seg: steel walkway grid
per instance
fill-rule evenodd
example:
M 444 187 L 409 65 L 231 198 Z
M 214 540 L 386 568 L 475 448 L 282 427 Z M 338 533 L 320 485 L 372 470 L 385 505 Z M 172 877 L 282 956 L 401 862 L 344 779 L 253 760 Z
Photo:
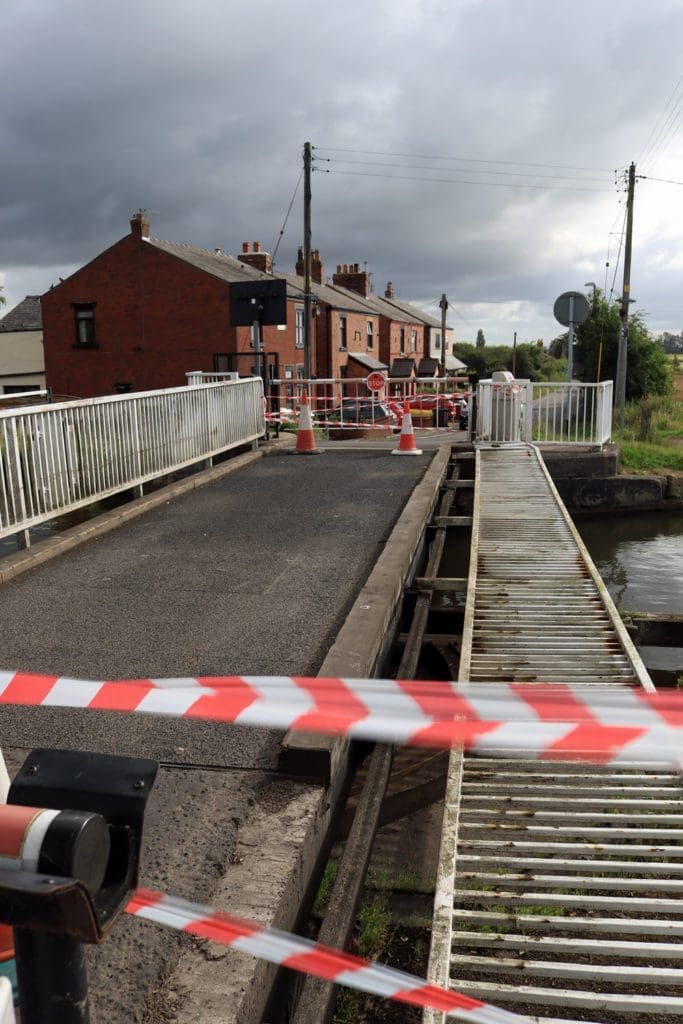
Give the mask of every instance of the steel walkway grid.
M 541 1024 L 647 1024 L 683 1021 L 683 787 L 679 772 L 635 768 L 603 768 L 573 764 L 473 757 L 453 750 L 449 767 L 429 969 L 430 980 L 533 1018 Z M 654 687 L 534 446 L 478 448 L 470 571 L 460 671 L 461 681 L 555 681 L 601 686 Z M 425 1024 L 442 1024 L 443 1014 L 427 1010 Z

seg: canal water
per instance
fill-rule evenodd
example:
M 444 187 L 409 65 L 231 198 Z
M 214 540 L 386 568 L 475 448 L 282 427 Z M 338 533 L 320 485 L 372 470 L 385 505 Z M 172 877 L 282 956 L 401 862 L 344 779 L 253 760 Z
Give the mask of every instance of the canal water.
M 639 513 L 630 515 L 594 516 L 590 520 L 577 517 L 575 523 L 594 562 L 620 612 L 645 612 L 683 616 L 683 513 Z M 656 683 L 674 685 L 676 675 L 683 675 L 683 635 L 680 648 L 642 647 L 639 652 Z

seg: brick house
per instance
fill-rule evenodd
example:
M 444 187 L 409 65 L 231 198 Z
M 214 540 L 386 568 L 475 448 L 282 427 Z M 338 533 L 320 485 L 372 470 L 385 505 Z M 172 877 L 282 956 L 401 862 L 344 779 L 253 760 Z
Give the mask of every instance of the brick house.
M 150 223 L 141 212 L 132 218 L 130 233 L 42 296 L 46 378 L 56 395 L 82 397 L 185 385 L 188 370 L 256 372 L 251 327 L 233 327 L 230 323 L 230 283 L 273 279 L 268 271 L 270 256 L 245 242 L 240 258 L 150 237 Z M 297 330 L 297 307 L 303 308 L 303 295 L 288 287 L 286 324 L 263 327 L 264 343 L 272 369 L 279 374 L 279 364 L 303 366 L 303 338 Z
M 258 373 L 251 328 L 230 325 L 230 284 L 285 280 L 287 298 L 286 323 L 264 327 L 263 338 L 271 376 L 287 381 L 304 376 L 304 277 L 301 251 L 294 273 L 273 272 L 271 256 L 257 243 L 244 243 L 238 257 L 150 237 L 150 222 L 141 210 L 131 220 L 131 232 L 41 297 L 47 382 L 56 395 L 82 397 L 185 385 L 188 371 Z M 370 292 L 370 275 L 356 264 L 339 266 L 328 285 L 318 249 L 312 253 L 311 367 L 317 378 L 365 377 L 371 369 L 391 370 L 392 361 L 408 355 L 418 363 L 425 353 L 426 325 L 412 306 L 392 304 Z

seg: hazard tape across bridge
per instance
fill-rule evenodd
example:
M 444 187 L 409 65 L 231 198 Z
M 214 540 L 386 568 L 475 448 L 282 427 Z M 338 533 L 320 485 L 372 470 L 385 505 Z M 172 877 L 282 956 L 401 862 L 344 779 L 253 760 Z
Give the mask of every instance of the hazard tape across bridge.
M 637 689 L 568 686 L 563 684 L 458 684 L 448 681 L 363 680 L 339 678 L 269 677 L 236 676 L 87 682 L 64 677 L 0 671 L 0 704 L 104 710 L 162 715 L 276 729 L 327 733 L 376 742 L 443 748 L 460 745 L 476 754 L 590 761 L 605 764 L 679 763 L 683 754 L 683 692 L 653 693 Z
M 435 1008 L 450 1017 L 478 1024 L 533 1024 L 534 1019 L 497 1008 L 467 995 L 431 984 L 417 977 L 311 941 L 293 934 L 270 928 L 205 907 L 157 892 L 138 890 L 125 909 L 129 914 L 224 945 L 279 965 L 323 978 L 328 981 L 422 1008 Z

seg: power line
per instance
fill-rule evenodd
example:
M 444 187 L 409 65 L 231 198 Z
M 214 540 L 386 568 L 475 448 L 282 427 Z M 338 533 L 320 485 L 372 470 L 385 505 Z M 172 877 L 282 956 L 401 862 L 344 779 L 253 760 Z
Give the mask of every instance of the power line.
M 281 241 L 284 235 L 286 225 L 294 203 L 303 175 L 303 167 L 299 175 L 294 191 L 292 195 L 278 239 L 273 252 L 272 260 L 273 266 L 275 263 L 275 259 Z
M 447 160 L 457 162 L 477 163 L 525 167 L 537 167 L 553 169 L 596 171 L 611 173 L 613 168 L 540 163 L 499 160 L 491 160 L 429 154 L 387 152 L 356 149 L 321 147 L 315 146 L 314 150 L 333 153 L 348 153 L 364 155 L 416 159 L 426 159 Z
M 645 175 L 638 175 L 638 178 L 645 180 L 653 181 L 657 182 L 666 183 L 677 185 L 683 185 L 683 181 L 676 181 L 667 179 L 663 179 L 649 176 Z
M 513 177 L 527 177 L 584 182 L 599 182 L 604 184 L 604 178 L 584 178 L 567 175 L 552 175 L 535 172 L 519 172 L 495 170 L 479 170 L 475 168 L 455 168 L 448 173 L 461 173 L 472 172 L 487 175 L 495 175 Z M 398 169 L 442 172 L 448 169 L 423 165 L 407 164 L 401 164 L 379 161 L 372 161 L 340 160 L 333 163 L 355 166 L 386 167 Z M 325 162 L 332 162 L 328 158 Z
M 637 165 L 650 159 L 655 145 L 655 138 L 665 127 L 666 123 L 670 118 L 672 114 L 680 103 L 680 96 L 677 102 L 667 116 L 667 111 L 671 104 L 683 81 L 683 75 L 681 75 L 677 81 L 675 86 L 662 110 L 659 115 L 636 161 Z M 649 147 L 650 153 L 646 156 Z
M 373 174 L 369 172 L 360 172 L 313 168 L 320 173 L 335 174 L 381 178 L 387 180 L 401 180 L 416 181 L 426 183 L 442 183 L 454 185 L 462 184 L 479 185 L 494 187 L 519 188 L 548 191 L 552 190 L 588 192 L 611 192 L 611 189 L 590 187 L 541 185 L 518 183 L 475 181 L 467 179 L 424 177 L 401 175 Z

